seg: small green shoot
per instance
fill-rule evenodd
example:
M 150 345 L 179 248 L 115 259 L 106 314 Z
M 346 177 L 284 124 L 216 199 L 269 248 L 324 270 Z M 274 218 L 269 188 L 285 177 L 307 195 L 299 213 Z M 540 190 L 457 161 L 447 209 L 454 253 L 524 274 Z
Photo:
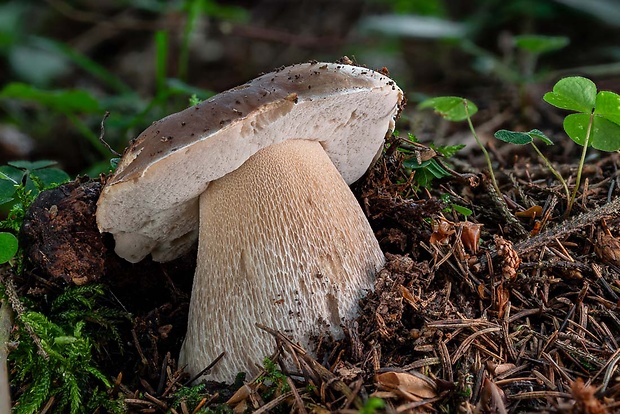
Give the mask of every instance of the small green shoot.
M 452 203 L 451 206 L 456 212 L 462 215 L 466 218 L 473 214 L 473 211 L 470 209 L 466 207 L 456 204 Z
M 189 105 L 192 106 L 196 105 L 201 102 L 202 102 L 202 100 L 198 98 L 196 94 L 192 94 L 189 99 Z
M 472 210 L 466 207 L 457 204 L 452 201 L 450 194 L 444 192 L 439 198 L 449 206 L 444 209 L 444 213 L 450 213 L 455 212 L 463 215 L 466 219 L 473 214 Z
M 403 167 L 408 170 L 415 172 L 413 178 L 416 184 L 415 189 L 420 188 L 428 188 L 433 180 L 451 176 L 452 174 L 444 168 L 444 166 L 433 156 L 429 158 L 423 157 L 415 149 L 410 149 L 405 145 L 401 145 L 398 150 L 407 156 L 403 162 Z M 429 148 L 447 158 L 451 157 L 466 145 L 442 146 L 434 146 L 432 143 Z M 409 133 L 407 137 L 408 141 L 414 144 L 420 142 L 413 134 Z
M 471 118 L 478 110 L 477 106 L 471 101 L 464 98 L 452 96 L 447 96 L 443 97 L 437 97 L 428 99 L 420 103 L 418 107 L 421 109 L 432 108 L 434 111 L 445 119 L 455 122 L 466 120 L 471 132 L 482 151 L 486 160 L 492 183 L 499 197 L 502 194 L 497 183 L 494 173 L 490 157 L 486 149 L 480 140 L 472 124 Z
M 374 414 L 379 410 L 385 407 L 385 403 L 383 399 L 375 397 L 370 397 L 365 403 L 363 407 L 360 409 L 359 413 L 362 414 Z
M 545 94 L 543 98 L 546 102 L 559 108 L 576 112 L 565 117 L 563 125 L 565 131 L 572 140 L 583 147 L 574 189 L 570 198 L 566 215 L 570 212 L 580 186 L 583 168 L 588 147 L 592 147 L 599 150 L 610 152 L 620 150 L 620 95 L 609 91 L 597 91 L 596 85 L 589 79 L 576 76 L 561 79 L 555 84 L 552 91 Z
M 403 167 L 414 172 L 415 172 L 414 179 L 416 183 L 417 187 L 428 188 L 433 180 L 451 176 L 451 174 L 447 171 L 434 159 L 425 160 L 419 163 L 415 156 L 411 156 L 411 157 L 403 161 Z
M 263 362 L 265 373 L 257 379 L 257 383 L 261 383 L 267 387 L 264 397 L 269 398 L 278 392 L 286 392 L 290 391 L 290 387 L 286 379 L 286 375 L 279 370 L 276 364 L 270 358 L 266 357 Z
M 115 158 L 111 158 L 109 162 L 110 166 L 114 172 L 116 169 L 121 159 L 116 157 Z
M 568 200 L 570 200 L 570 192 L 567 183 L 559 173 L 542 153 L 538 147 L 534 144 L 534 138 L 538 138 L 547 145 L 553 145 L 553 143 L 544 133 L 537 129 L 534 129 L 528 132 L 519 132 L 504 130 L 497 131 L 494 135 L 499 140 L 517 145 L 521 145 L 530 144 L 535 150 L 545 164 L 562 185 L 565 191 Z
M 205 390 L 206 386 L 205 384 L 200 384 L 193 386 L 185 386 L 179 389 L 174 395 L 174 401 L 172 404 L 171 408 L 178 410 L 183 402 L 190 410 L 195 408 L 204 398 L 207 393 Z
M 432 142 L 429 146 L 429 147 L 446 158 L 450 158 L 456 154 L 459 151 L 464 148 L 465 148 L 465 144 L 460 144 L 448 146 L 435 146 Z

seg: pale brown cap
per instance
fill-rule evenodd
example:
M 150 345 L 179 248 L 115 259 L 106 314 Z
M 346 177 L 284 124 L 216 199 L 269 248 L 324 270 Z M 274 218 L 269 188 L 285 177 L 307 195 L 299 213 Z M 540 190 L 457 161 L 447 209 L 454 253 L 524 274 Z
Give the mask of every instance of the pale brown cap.
M 318 140 L 347 183 L 352 183 L 362 176 L 382 149 L 385 135 L 394 129 L 394 122 L 403 102 L 403 93 L 389 77 L 362 67 L 332 63 L 304 63 L 281 68 L 154 123 L 132 142 L 125 152 L 116 172 L 108 181 L 98 202 L 97 221 L 100 231 L 112 233 L 115 237 L 117 254 L 131 262 L 138 262 L 150 253 L 155 261 L 169 261 L 187 251 L 198 238 L 198 199 L 209 183 L 236 169 L 258 150 L 287 139 Z

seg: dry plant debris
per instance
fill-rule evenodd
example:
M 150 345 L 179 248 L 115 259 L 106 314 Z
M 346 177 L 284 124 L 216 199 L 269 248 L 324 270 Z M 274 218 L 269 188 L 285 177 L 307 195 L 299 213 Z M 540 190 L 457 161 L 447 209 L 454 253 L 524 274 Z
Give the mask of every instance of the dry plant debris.
M 620 360 L 620 277 L 619 255 L 620 215 L 617 180 L 617 153 L 601 161 L 594 174 L 613 179 L 591 176 L 573 216 L 563 220 L 559 192 L 547 186 L 533 167 L 518 165 L 502 174 L 510 209 L 502 212 L 484 186 L 472 188 L 467 180 L 445 180 L 443 190 L 471 199 L 474 214 L 465 220 L 443 210 L 445 206 L 431 190 L 406 195 L 408 178 L 402 175 L 400 154 L 390 151 L 356 189 L 389 261 L 377 277 L 374 290 L 362 300 L 360 317 L 345 326 L 346 338 L 340 341 L 317 337 L 317 359 L 282 334 L 262 326 L 275 340 L 274 354 L 260 375 L 231 385 L 207 383 L 198 402 L 178 397 L 190 380 L 175 361 L 184 329 L 189 283 L 180 281 L 180 265 L 150 267 L 144 276 L 129 284 L 110 274 L 136 272 L 106 256 L 105 276 L 114 287 L 119 299 L 136 317 L 126 336 L 127 354 L 107 363 L 106 372 L 117 377 L 110 395 L 121 396 L 131 413 L 190 413 L 205 408 L 227 407 L 234 412 L 365 412 L 410 413 L 425 412 L 500 413 L 531 412 L 600 414 L 620 411 L 620 376 L 617 371 Z M 36 292 L 35 299 L 59 288 L 58 276 L 46 274 L 34 255 L 29 256 L 38 280 L 51 279 L 43 285 L 16 279 L 18 292 Z M 510 213 L 526 233 L 502 218 Z M 146 293 L 138 301 L 135 294 L 144 284 Z M 73 278 L 59 278 L 66 282 L 79 282 Z M 66 204 L 54 199 L 57 209 Z M 382 399 L 383 408 L 371 405 Z

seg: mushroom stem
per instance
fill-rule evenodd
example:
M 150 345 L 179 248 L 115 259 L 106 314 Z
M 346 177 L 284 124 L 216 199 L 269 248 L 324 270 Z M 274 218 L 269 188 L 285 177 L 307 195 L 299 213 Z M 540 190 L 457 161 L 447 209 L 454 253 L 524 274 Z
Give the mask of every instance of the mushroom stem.
M 200 228 L 197 266 L 189 313 L 188 332 L 181 351 L 180 364 L 192 375 L 197 374 L 223 351 L 227 354 L 206 377 L 211 380 L 231 381 L 238 372 L 256 373 L 255 366 L 275 350 L 272 338 L 257 329 L 255 324 L 259 323 L 282 331 L 308 348 L 312 336 L 330 334 L 337 338 L 342 336 L 341 323 L 353 318 L 358 308 L 358 301 L 366 291 L 372 289 L 374 276 L 384 263 L 384 258 L 373 232 L 356 199 L 318 141 L 294 139 L 282 142 L 261 150 L 251 157 L 238 169 L 211 183 L 200 199 Z

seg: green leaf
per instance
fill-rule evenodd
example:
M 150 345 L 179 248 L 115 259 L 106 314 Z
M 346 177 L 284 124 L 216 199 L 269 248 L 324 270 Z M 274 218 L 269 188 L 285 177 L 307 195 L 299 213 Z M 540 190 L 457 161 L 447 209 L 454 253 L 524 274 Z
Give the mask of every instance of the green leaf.
M 556 50 L 562 49 L 570 43 L 570 38 L 563 36 L 554 36 L 532 35 L 521 35 L 519 36 L 515 36 L 515 45 L 519 48 L 534 54 L 541 54 Z
M 55 165 L 58 163 L 55 161 L 47 160 L 43 160 L 31 162 L 18 160 L 19 161 L 11 161 L 6 164 L 24 170 L 31 170 L 29 171 L 50 167 Z
M 596 100 L 596 85 L 589 79 L 581 77 L 568 77 L 560 80 L 553 86 L 553 91 L 545 94 L 542 98 L 550 104 L 559 108 L 590 114 L 594 108 Z
M 12 233 L 4 232 L 0 232 L 0 264 L 6 263 L 13 258 L 16 254 L 18 250 L 18 241 L 16 237 Z
M 506 130 L 499 130 L 494 134 L 495 138 L 508 143 L 519 145 L 523 145 L 531 143 L 533 141 L 532 137 L 528 134 L 523 132 L 518 132 Z
M 17 168 L 7 165 L 4 166 L 0 166 L 0 180 L 7 180 L 16 185 L 21 183 L 23 179 L 25 172 Z
M 466 207 L 456 204 L 451 204 L 452 208 L 458 213 L 459 213 L 465 217 L 469 217 L 473 212 L 472 210 Z
M 13 200 L 16 189 L 18 185 L 22 183 L 24 172 L 16 168 L 9 166 L 0 166 L 0 205 L 5 204 Z
M 10 193 L 11 190 L 2 182 L 0 182 L 0 207 L 2 207 L 1 211 L 5 212 L 5 211 L 10 209 L 14 203 L 14 199 L 15 189 L 13 189 L 13 193 Z
M 564 120 L 563 125 L 564 129 L 567 134 L 573 141 L 582 146 L 584 145 L 587 131 L 588 125 L 590 121 L 590 114 L 578 113 L 580 114 L 571 114 L 567 116 Z M 591 146 L 591 140 L 590 143 Z
M 597 94 L 596 101 L 595 115 L 602 117 L 616 124 L 620 125 L 620 95 L 613 92 L 607 91 L 602 91 Z
M 447 171 L 434 159 L 426 160 L 419 164 L 415 156 L 411 156 L 403 161 L 403 167 L 413 170 L 415 170 L 414 178 L 417 184 L 422 187 L 427 187 L 434 179 L 448 177 L 452 175 Z
M 467 119 L 467 113 L 469 117 L 473 116 L 478 110 L 477 106 L 471 101 L 460 97 L 448 96 L 444 97 L 437 97 L 428 99 L 422 102 L 417 106 L 421 109 L 432 108 L 433 110 L 444 118 L 451 121 L 462 121 Z M 465 106 L 465 105 L 467 105 L 467 111 Z
M 14 170 L 10 167 L 6 166 L 2 166 L 0 169 L 0 205 L 10 202 L 12 200 L 16 190 L 16 186 L 21 182 L 21 177 L 16 177 L 7 169 Z
M 604 118 L 595 116 L 594 118 L 589 142 L 589 146 L 599 150 L 611 152 L 620 149 L 620 125 L 612 122 Z M 564 121 L 564 129 L 569 137 L 578 144 L 584 146 L 585 139 L 591 115 L 581 113 L 579 114 L 571 114 L 566 117 Z
M 442 167 L 435 159 L 431 159 L 427 169 L 433 176 L 437 178 L 441 178 L 451 176 L 451 174 Z
M 553 145 L 553 143 L 542 131 L 535 129 L 528 132 L 520 132 L 505 130 L 499 130 L 493 135 L 498 139 L 505 142 L 517 145 L 523 145 L 528 144 L 532 142 L 534 138 L 538 138 L 542 140 L 545 144 L 549 145 Z
M 421 162 L 423 163 L 418 163 L 417 158 L 413 156 L 403 161 L 403 166 L 410 169 L 415 170 L 423 170 L 427 171 L 437 178 L 441 178 L 451 176 L 451 174 L 442 167 L 436 160 L 432 159 Z
M 31 175 L 37 178 L 42 182 L 43 188 L 48 188 L 53 185 L 57 185 L 65 183 L 71 180 L 69 176 L 66 172 L 56 168 L 46 168 L 44 169 L 40 169 L 32 172 Z
M 537 129 L 533 129 L 528 133 L 531 137 L 535 137 L 538 138 L 548 145 L 554 145 L 553 141 L 549 138 L 541 131 Z
M 15 184 L 8 180 L 4 180 L 0 179 L 0 205 L 6 204 L 13 200 L 13 197 L 16 191 Z
M 62 113 L 91 113 L 99 111 L 99 106 L 98 102 L 89 92 L 82 90 L 41 90 L 33 86 L 21 83 L 10 83 L 0 91 L 0 98 L 6 98 L 17 99 L 25 101 L 35 102 L 41 105 Z

